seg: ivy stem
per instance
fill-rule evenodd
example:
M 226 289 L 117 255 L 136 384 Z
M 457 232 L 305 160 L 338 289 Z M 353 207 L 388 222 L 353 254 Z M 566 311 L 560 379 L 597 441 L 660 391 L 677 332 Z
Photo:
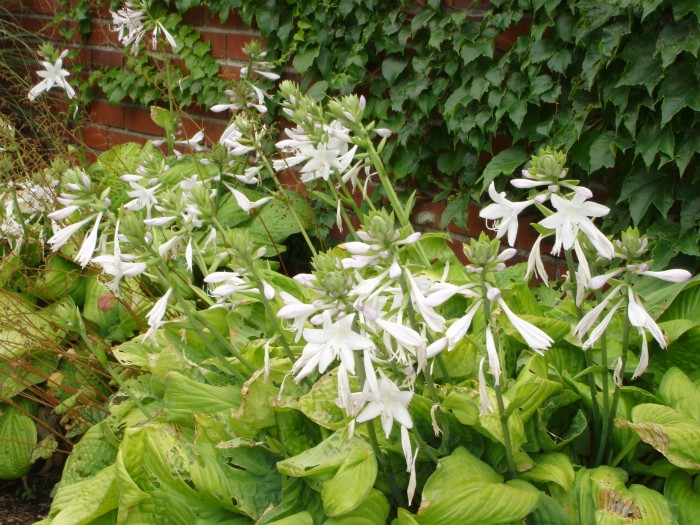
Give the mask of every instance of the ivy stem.
M 487 293 L 486 279 L 485 272 L 481 272 L 481 278 L 482 300 L 484 311 L 484 317 L 488 327 L 492 328 L 496 345 L 498 350 L 498 357 L 501 362 L 501 378 L 495 378 L 494 387 L 499 413 L 499 418 L 503 435 L 503 443 L 505 448 L 507 464 L 510 478 L 514 479 L 516 476 L 512 445 L 503 395 L 501 383 L 506 381 L 507 377 L 505 361 L 503 358 L 498 329 L 492 317 L 491 306 Z
M 589 373 L 587 376 L 587 382 L 591 397 L 591 408 L 594 426 L 593 432 L 595 440 L 599 440 L 601 435 L 601 420 L 600 409 L 597 400 L 597 387 L 594 373 Z M 571 248 L 564 251 L 569 274 L 569 278 L 575 285 L 576 281 L 576 270 Z M 586 367 L 590 368 L 594 366 L 593 356 L 591 351 L 584 351 L 584 356 L 586 363 Z M 579 322 L 583 317 L 583 312 L 581 306 L 576 304 L 578 319 Z M 592 454 L 595 443 L 593 443 L 590 450 Z M 574 291 L 574 298 L 576 294 Z

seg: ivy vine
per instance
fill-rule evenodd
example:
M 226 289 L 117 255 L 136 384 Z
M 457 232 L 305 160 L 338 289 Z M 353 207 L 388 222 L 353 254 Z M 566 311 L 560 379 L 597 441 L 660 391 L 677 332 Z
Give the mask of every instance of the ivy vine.
M 658 242 L 654 258 L 661 267 L 678 255 L 694 265 L 700 255 L 700 192 L 694 189 L 698 179 L 697 153 L 700 149 L 700 31 L 700 4 L 695 0 L 491 0 L 489 6 L 475 0 L 471 8 L 452 8 L 437 0 L 421 2 L 370 0 L 207 0 L 206 6 L 223 20 L 234 10 L 265 37 L 270 55 L 303 74 L 303 83 L 317 99 L 329 94 L 360 92 L 368 94 L 368 116 L 399 135 L 395 146 L 384 153 L 396 179 L 410 177 L 417 185 L 434 190 L 435 198 L 450 200 L 443 220 L 464 222 L 467 202 L 479 198 L 493 179 L 502 190 L 509 174 L 523 165 L 530 154 L 546 144 L 567 150 L 575 176 L 596 183 L 609 194 L 609 204 L 616 208 L 610 232 L 632 224 L 642 227 Z M 201 0 L 153 0 L 153 7 L 172 10 L 171 23 L 185 43 L 180 50 L 191 76 L 184 73 L 181 103 L 211 104 L 224 89 L 216 82 L 217 66 L 194 31 L 181 23 L 178 14 L 202 4 Z M 99 84 L 113 102 L 128 94 L 143 104 L 156 99 L 157 92 L 137 84 L 159 78 L 145 63 L 132 58 L 124 70 L 106 72 Z

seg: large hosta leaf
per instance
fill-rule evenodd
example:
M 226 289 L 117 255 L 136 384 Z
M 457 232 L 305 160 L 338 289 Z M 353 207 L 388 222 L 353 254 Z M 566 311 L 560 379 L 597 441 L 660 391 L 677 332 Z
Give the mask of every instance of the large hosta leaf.
M 386 498 L 379 490 L 372 489 L 367 497 L 363 499 L 360 505 L 350 512 L 338 517 L 331 518 L 323 522 L 323 525 L 385 525 L 388 516 L 390 508 Z
M 370 446 L 357 436 L 348 440 L 347 431 L 343 429 L 336 432 L 315 447 L 307 450 L 300 454 L 282 461 L 277 464 L 278 471 L 285 475 L 295 477 L 302 477 L 326 474 L 336 471 L 343 463 L 348 455 L 352 453 L 355 448 L 370 450 Z
M 669 501 L 658 492 L 639 485 L 632 485 L 628 488 L 625 483 L 627 475 L 625 471 L 604 466 L 594 469 L 581 469 L 577 473 L 574 491 L 561 495 L 560 500 L 568 500 L 567 508 L 574 514 L 572 522 L 584 524 L 609 525 L 647 524 L 652 525 L 674 525 L 678 523 Z
M 321 492 L 323 500 L 324 510 L 327 515 L 333 517 L 348 513 L 360 504 L 369 493 L 376 479 L 377 473 L 377 461 L 373 452 L 364 448 L 356 447 L 347 457 L 333 478 L 325 482 Z
M 658 388 L 657 395 L 663 402 L 687 416 L 700 422 L 700 387 L 691 381 L 689 377 L 678 368 L 672 367 L 665 374 Z
M 649 444 L 662 454 L 673 464 L 679 467 L 687 469 L 700 470 L 700 449 L 697 445 L 700 440 L 700 422 L 690 418 L 675 409 L 662 405 L 648 403 L 637 405 L 632 411 L 631 421 L 621 420 L 616 421 L 617 426 L 630 428 L 636 432 L 644 442 Z
M 695 476 L 694 480 L 685 472 L 679 469 L 674 471 L 667 477 L 664 489 L 664 494 L 671 502 L 674 506 L 676 510 L 679 523 L 691 523 L 700 516 L 700 476 Z
M 112 464 L 93 476 L 76 483 L 62 485 L 55 494 L 50 512 L 49 517 L 40 523 L 44 525 L 80 525 L 91 523 L 97 518 L 111 510 L 117 508 L 119 501 L 119 494 L 116 483 L 115 468 Z
M 503 478 L 491 467 L 474 456 L 465 449 L 460 447 L 449 456 L 440 460 L 436 472 L 426 481 L 419 510 L 414 520 L 421 525 L 470 524 L 481 525 L 519 521 L 529 514 L 537 505 L 540 493 L 530 484 L 521 480 L 514 480 L 503 483 Z M 410 523 L 404 516 L 402 523 Z

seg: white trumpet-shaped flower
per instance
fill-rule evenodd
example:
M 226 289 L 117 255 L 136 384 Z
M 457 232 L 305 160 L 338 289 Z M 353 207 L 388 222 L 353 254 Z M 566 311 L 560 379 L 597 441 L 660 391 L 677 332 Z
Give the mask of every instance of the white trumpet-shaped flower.
M 167 310 L 168 301 L 173 292 L 172 286 L 166 292 L 154 305 L 146 316 L 149 328 L 145 336 L 150 339 L 156 344 L 155 332 L 164 324 L 163 319 Z
M 64 50 L 53 64 L 47 61 L 40 61 L 45 69 L 37 72 L 37 75 L 43 79 L 29 91 L 28 97 L 30 101 L 35 100 L 41 93 L 50 91 L 55 86 L 64 89 L 69 99 L 75 98 L 75 91 L 66 79 L 70 73 L 63 68 L 63 60 L 66 56 L 69 50 Z
M 93 220 L 93 217 L 89 217 L 78 222 L 69 225 L 61 229 L 54 231 L 54 235 L 46 241 L 51 246 L 53 252 L 57 251 L 70 240 L 71 237 L 86 224 Z
M 307 343 L 303 350 L 302 355 L 293 366 L 292 373 L 296 374 L 295 380 L 299 381 L 317 369 L 323 374 L 330 364 L 336 359 L 340 359 L 341 365 L 350 373 L 354 374 L 355 364 L 353 351 L 371 348 L 374 344 L 372 340 L 352 330 L 353 323 L 355 314 L 347 315 L 334 322 L 327 311 L 322 313 L 323 323 L 323 328 L 307 328 L 303 330 L 303 336 Z
M 494 384 L 499 387 L 500 383 L 500 379 L 502 370 L 498 353 L 492 331 L 490 325 L 487 325 L 485 334 L 486 340 L 486 348 L 489 365 L 489 371 L 494 379 Z
M 98 233 L 101 220 L 104 214 L 101 211 L 97 216 L 97 217 L 93 226 L 89 234 L 84 239 L 80 249 L 75 258 L 76 262 L 78 262 L 83 269 L 90 261 L 95 251 L 97 244 Z
M 576 192 L 570 200 L 555 194 L 551 195 L 551 204 L 557 211 L 539 222 L 540 226 L 556 231 L 556 238 L 552 254 L 559 254 L 562 247 L 567 251 L 572 248 L 579 231 L 583 232 L 588 238 L 600 256 L 610 259 L 614 258 L 614 247 L 610 240 L 598 230 L 589 217 L 601 217 L 607 215 L 611 209 L 600 204 L 592 202 L 586 202 L 585 196 Z
M 539 354 L 543 356 L 543 351 L 549 348 L 553 342 L 553 339 L 543 331 L 534 325 L 517 316 L 508 306 L 502 298 L 499 293 L 496 299 L 498 303 L 505 313 L 511 323 L 518 332 L 523 338 L 528 346 Z M 493 288 L 489 291 L 497 289 Z
M 479 216 L 488 220 L 495 221 L 496 235 L 498 239 L 507 233 L 507 238 L 509 246 L 514 246 L 517 235 L 518 225 L 518 215 L 526 208 L 531 205 L 534 201 L 530 200 L 522 202 L 512 202 L 505 197 L 505 192 L 498 193 L 495 188 L 495 184 L 492 182 L 489 187 L 488 192 L 493 203 L 488 205 L 480 211 Z
M 392 381 L 382 374 L 378 382 L 378 387 L 377 391 L 370 391 L 369 396 L 369 402 L 356 418 L 356 422 L 360 423 L 380 417 L 382 428 L 387 438 L 389 438 L 395 420 L 399 422 L 402 426 L 408 429 L 413 428 L 413 422 L 407 408 L 413 396 L 413 392 L 407 391 L 403 391 Z
M 265 197 L 260 199 L 256 201 L 250 201 L 246 195 L 230 186 L 226 185 L 231 192 L 235 198 L 237 203 L 241 209 L 250 214 L 251 210 L 252 210 L 261 206 L 272 199 L 274 197 Z
M 113 254 L 109 255 L 105 254 L 95 257 L 90 261 L 101 266 L 103 271 L 114 278 L 107 286 L 113 292 L 115 296 L 118 296 L 119 284 L 122 278 L 136 276 L 146 271 L 147 267 L 145 263 L 129 261 L 133 256 L 122 255 L 119 240 L 119 224 L 118 221 L 115 230 L 113 245 Z

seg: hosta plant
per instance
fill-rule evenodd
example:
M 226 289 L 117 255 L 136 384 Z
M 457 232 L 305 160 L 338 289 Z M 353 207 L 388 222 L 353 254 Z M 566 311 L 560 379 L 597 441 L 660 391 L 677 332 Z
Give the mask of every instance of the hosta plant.
M 681 523 L 696 495 L 698 460 L 693 445 L 700 423 L 692 404 L 699 363 L 688 351 L 700 327 L 695 307 L 699 290 L 686 270 L 660 270 L 645 258 L 649 244 L 640 232 L 628 229 L 619 240 L 609 240 L 594 223 L 609 210 L 593 201 L 593 192 L 567 177 L 564 154 L 543 150 L 512 185 L 527 193 L 520 202 L 491 187 L 492 203 L 481 210 L 495 236 L 480 235 L 453 252 L 445 235 L 415 231 L 408 220 L 412 204 L 399 199 L 379 158 L 390 134 L 363 121 L 364 99 L 350 96 L 321 105 L 306 97 L 294 84 L 280 85 L 279 102 L 293 125 L 278 143 L 279 154 L 269 161 L 262 140 L 265 128 L 239 115 L 210 152 L 165 155 L 147 145 L 120 176 L 107 181 L 96 171 L 66 171 L 59 208 L 49 215 L 58 224 L 49 245 L 87 267 L 100 267 L 110 292 L 119 299 L 135 289 L 149 289 L 152 295 L 140 334 L 112 349 L 120 388 L 109 406 L 109 416 L 90 429 L 70 456 L 46 523 L 419 523 L 569 523 L 614 522 Z M 339 225 L 348 237 L 331 250 L 314 251 L 309 274 L 285 275 L 277 231 L 286 216 L 291 231 L 304 221 L 304 206 L 274 183 L 277 171 L 295 167 L 314 196 L 325 186 L 336 199 Z M 514 245 L 520 212 L 531 205 L 545 216 L 534 226 L 540 234 L 526 263 L 512 264 L 517 249 L 500 245 L 501 238 Z M 546 243 L 570 265 L 567 275 L 554 281 L 539 254 Z M 375 177 L 390 206 L 382 209 L 368 194 L 368 177 Z M 683 371 L 671 365 L 674 352 L 684 357 Z M 73 238 L 81 248 L 67 248 Z

